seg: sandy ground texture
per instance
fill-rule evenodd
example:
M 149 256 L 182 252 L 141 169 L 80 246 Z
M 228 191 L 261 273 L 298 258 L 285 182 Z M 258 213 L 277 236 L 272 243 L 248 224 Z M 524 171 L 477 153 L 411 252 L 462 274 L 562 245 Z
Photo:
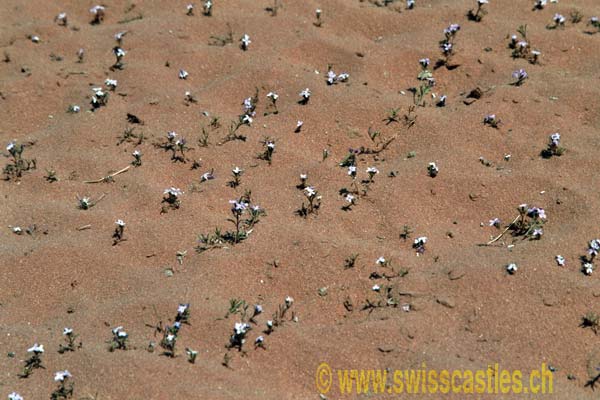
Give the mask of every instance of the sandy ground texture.
M 76 399 L 319 399 L 314 373 L 322 361 L 335 369 L 410 369 L 485 369 L 491 364 L 527 371 L 546 363 L 554 370 L 554 399 L 588 399 L 599 393 L 586 383 L 600 374 L 600 336 L 581 324 L 586 313 L 600 313 L 600 270 L 586 276 L 581 267 L 589 241 L 599 236 L 600 54 L 600 33 L 587 22 L 600 11 L 597 0 L 561 0 L 534 11 L 533 0 L 491 0 L 481 22 L 470 21 L 465 14 L 476 5 L 474 0 L 418 0 L 410 11 L 404 1 L 280 0 L 276 17 L 268 9 L 273 1 L 215 0 L 212 16 L 204 16 L 198 0 L 192 16 L 186 15 L 186 1 L 106 1 L 103 23 L 90 25 L 92 2 L 3 0 L 0 4 L 0 136 L 3 167 L 13 161 L 7 146 L 12 139 L 37 166 L 1 182 L 0 398 L 16 391 L 26 399 L 47 399 L 56 387 L 54 371 L 70 370 Z M 229 201 L 242 197 L 249 190 L 252 202 L 266 211 L 246 239 L 198 253 L 198 235 L 235 230 Z M 509 231 L 490 246 L 481 246 L 508 227 L 521 203 L 543 208 L 547 216 L 539 241 Z M 190 303 L 190 320 L 178 332 L 174 358 L 165 356 L 160 345 L 166 325 L 173 325 L 179 303 Z M 419 86 L 420 58 L 429 57 L 435 85 L 417 108 L 410 89 Z M 510 37 L 524 24 L 530 49 L 540 50 L 539 62 L 511 56 Z M 434 69 L 446 27 L 459 23 L 450 65 Z M 309 202 L 299 186 L 302 173 L 321 196 L 321 208 L 303 218 L 295 212 Z M 259 92 L 253 122 L 236 130 L 237 140 L 224 140 L 244 112 L 243 101 Z M 42 366 L 26 378 L 18 378 L 33 343 L 43 344 Z M 160 147 L 170 130 L 187 140 L 184 159 L 172 160 L 172 152 Z M 236 321 L 251 323 L 243 350 L 227 349 Z M 341 394 L 334 384 L 326 398 L 412 398 L 408 394 Z M 552 133 L 559 132 L 564 154 L 543 159 L 540 154 Z M 73 352 L 59 353 L 65 326 L 73 329 L 82 345 Z M 120 326 L 128 333 L 128 350 L 108 351 L 114 328 Z M 295 299 L 272 334 L 262 333 L 288 295 Z M 355 184 L 341 163 L 350 149 L 359 149 Z M 114 69 L 115 34 L 124 31 L 122 69 Z M 163 202 L 165 188 L 181 188 L 178 210 Z M 225 317 L 232 299 L 243 299 L 249 307 L 245 318 L 240 312 Z M 109 93 L 107 104 L 92 111 L 93 87 Z M 276 144 L 270 162 L 260 158 L 266 136 Z M 327 67 L 350 78 L 327 85 Z M 125 221 L 123 241 L 113 244 L 117 219 Z M 523 67 L 530 77 L 515 87 L 512 72 Z M 278 93 L 277 114 L 270 115 L 268 92 Z M 355 204 L 347 210 L 343 190 L 357 191 Z M 228 184 L 235 166 L 244 170 L 237 187 Z M 565 16 L 565 26 L 550 30 L 555 12 Z M 77 196 L 99 202 L 87 210 L 79 209 Z M 412 246 L 420 235 L 429 238 L 421 255 Z M 248 321 L 255 303 L 264 307 L 255 324 Z M 497 128 L 482 124 L 489 113 L 501 121 Z M 187 362 L 186 347 L 199 351 L 195 364 Z M 215 36 L 226 39 L 230 30 L 232 43 L 211 46 Z M 86 183 L 127 168 L 108 182 Z M 304 88 L 312 93 L 307 105 L 297 103 Z M 142 153 L 142 166 L 132 166 L 134 149 Z M 440 172 L 433 179 L 428 173 L 428 163 L 435 162 Z M 379 169 L 372 182 L 366 184 L 368 166 Z M 239 47 L 244 33 L 252 40 L 246 52 Z M 104 84 L 107 77 L 119 82 L 113 92 Z M 54 19 L 61 12 L 67 13 L 67 27 Z M 441 95 L 447 95 L 445 108 L 435 106 Z M 201 182 L 201 175 L 212 170 L 214 179 Z M 508 263 L 517 263 L 517 273 L 507 274 Z M 322 9 L 321 26 L 315 26 L 317 8 Z M 580 23 L 571 21 L 574 10 L 583 15 Z M 529 395 L 501 395 L 505 398 L 537 398 Z M 556 254 L 565 257 L 565 266 L 557 266 Z M 262 334 L 265 350 L 253 345 Z M 488 224 L 493 217 L 500 219 L 499 229 Z M 78 113 L 66 112 L 73 104 L 81 107 Z M 78 62 L 78 49 L 84 48 L 83 62 Z M 499 398 L 486 393 L 472 398 Z M 345 261 L 358 253 L 354 264 Z M 477 88 L 481 96 L 468 97 Z

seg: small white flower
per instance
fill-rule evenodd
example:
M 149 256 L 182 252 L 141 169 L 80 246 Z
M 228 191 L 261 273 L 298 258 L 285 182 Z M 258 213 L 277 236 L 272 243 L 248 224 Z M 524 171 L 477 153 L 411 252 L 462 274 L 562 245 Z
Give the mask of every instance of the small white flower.
M 214 179 L 214 174 L 213 176 L 212 170 L 211 172 L 207 172 L 202 175 L 201 178 L 201 182 Z
M 175 337 L 176 336 L 172 334 L 168 334 L 166 337 L 166 341 L 170 343 L 174 341 Z
M 327 74 L 327 83 L 331 85 L 335 82 L 337 76 L 336 75 L 333 70 L 329 70 Z
M 99 12 L 103 12 L 105 9 L 104 7 L 100 5 L 96 5 L 90 9 L 90 13 L 91 13 L 95 15 L 99 13 Z
M 188 72 L 182 69 L 180 69 L 179 74 L 179 79 L 185 79 L 183 80 L 187 79 L 188 75 L 189 75 Z
M 246 114 L 242 117 L 242 123 L 249 125 L 251 125 L 253 121 L 253 118 Z
M 285 299 L 285 305 L 286 303 L 287 307 L 289 307 L 293 304 L 294 300 L 292 297 L 288 296 Z
M 123 330 L 123 326 L 120 326 L 116 327 L 112 329 L 112 333 L 115 335 L 119 332 Z
M 10 141 L 6 147 L 6 149 L 9 153 L 10 152 L 14 149 L 15 149 L 16 143 L 15 141 L 11 141 L 11 143 Z
M 105 81 L 105 85 L 110 88 L 114 90 L 117 86 L 118 82 L 116 81 L 118 80 L 112 79 L 107 78 Z
M 114 54 L 118 57 L 120 58 L 125 56 L 126 55 L 126 51 L 120 47 L 118 47 L 114 49 Z
M 376 284 L 376 286 L 375 284 L 372 288 L 373 291 L 378 292 L 379 292 L 381 288 L 380 287 L 380 286 Z
M 585 263 L 583 266 L 583 270 L 584 274 L 589 276 L 590 275 L 592 274 L 594 269 L 594 265 L 591 263 Z
M 119 219 L 116 222 L 115 220 L 115 224 L 120 227 L 124 227 L 125 226 L 125 222 L 123 220 Z
M 184 314 L 188 309 L 189 305 L 187 304 L 181 304 L 178 306 L 177 313 L 180 315 Z
M 32 36 L 31 37 L 31 41 L 34 43 L 39 43 L 40 41 L 40 40 L 39 36 L 35 35 L 34 35 Z
M 266 323 L 266 325 L 268 328 L 272 328 L 273 326 L 273 322 L 272 320 L 268 320 Z
M 340 82 L 346 82 L 349 78 L 350 75 L 347 73 L 342 73 L 337 76 L 337 81 Z
M 348 167 L 348 175 L 353 177 L 356 176 L 357 168 L 356 166 L 352 165 Z
M 44 353 L 44 349 L 43 345 L 38 345 L 36 342 L 32 347 L 27 350 L 27 352 L 37 354 Z
M 369 175 L 374 175 L 379 173 L 379 170 L 375 167 L 368 167 L 366 171 Z
M 73 329 L 65 327 L 63 330 L 63 335 L 67 336 L 72 334 L 73 333 Z
M 121 330 L 116 333 L 119 338 L 127 338 L 128 336 L 128 335 L 125 331 Z
M 318 19 L 322 13 L 322 10 L 320 9 L 316 9 L 315 12 Z
M 381 265 L 385 265 L 387 261 L 386 260 L 383 256 L 381 256 L 376 260 L 376 264 Z
M 267 95 L 267 97 L 274 101 L 276 101 L 277 100 L 279 96 L 278 94 L 273 92 L 269 92 Z
M 300 180 L 302 181 L 306 181 L 307 179 L 307 174 L 300 174 Z
M 255 344 L 262 344 L 264 341 L 264 337 L 262 336 L 258 336 L 255 340 Z
M 316 192 L 314 188 L 315 187 L 309 186 L 304 189 L 305 194 L 307 197 L 311 197 L 315 196 Z
M 22 396 L 19 394 L 15 392 L 13 392 L 8 395 L 8 400 L 24 400 Z
M 489 226 L 492 226 L 499 227 L 501 223 L 501 220 L 498 218 L 494 218 L 489 220 Z
M 192 11 L 194 9 L 194 5 L 193 4 L 188 4 L 186 7 L 186 11 L 187 9 L 188 13 Z
M 136 149 L 132 152 L 132 156 L 136 157 L 137 158 L 141 157 L 142 154 L 141 151 L 140 151 Z
M 303 121 L 299 120 L 297 121 L 296 130 L 299 130 L 303 125 Z
M 511 263 L 507 265 L 506 269 L 509 274 L 513 274 L 517 272 L 518 268 L 516 264 L 515 263 Z
M 309 88 L 306 88 L 298 94 L 306 100 L 310 99 L 311 93 Z
M 250 326 L 248 324 L 244 323 L 235 323 L 234 328 L 236 335 L 244 335 L 250 328 Z
M 245 34 L 244 34 L 240 40 L 242 48 L 242 49 L 247 50 L 251 42 L 249 35 Z
M 410 304 L 405 304 L 402 306 L 402 310 L 406 312 L 409 312 L 410 310 Z
M 345 198 L 346 202 L 347 202 L 351 204 L 353 204 L 355 199 L 355 197 L 351 194 L 347 194 Z
M 54 380 L 58 382 L 62 382 L 67 378 L 72 377 L 71 373 L 67 370 L 63 370 L 65 371 L 59 371 L 55 373 L 55 375 Z
M 173 187 L 171 187 L 164 190 L 163 194 L 167 194 L 171 196 L 177 197 L 183 194 L 183 192 L 181 189 Z
M 269 149 L 274 150 L 275 148 L 275 143 L 270 141 L 271 142 L 267 142 L 267 144 L 266 144 Z
M 257 304 L 254 308 L 255 312 L 256 315 L 261 314 L 263 312 L 263 308 L 262 306 Z
M 127 31 L 123 31 L 116 33 L 114 36 L 115 40 L 118 42 L 122 41 L 123 37 L 127 34 Z
M 17 226 L 13 227 L 12 228 L 13 233 L 18 234 L 18 235 L 22 234 L 22 228 Z
M 565 266 L 565 258 L 561 255 L 557 255 L 555 258 L 556 261 L 559 266 Z
M 240 169 L 240 168 L 236 166 L 233 170 L 232 168 L 232 173 L 235 175 L 240 175 L 243 171 L 243 169 Z

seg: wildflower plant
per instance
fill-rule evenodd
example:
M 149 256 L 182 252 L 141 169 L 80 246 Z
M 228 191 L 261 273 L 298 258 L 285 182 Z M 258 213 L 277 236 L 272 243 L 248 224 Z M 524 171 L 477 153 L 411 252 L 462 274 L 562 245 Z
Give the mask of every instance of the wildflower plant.
M 200 253 L 215 248 L 220 248 L 228 244 L 233 245 L 237 244 L 247 239 L 253 230 L 254 226 L 259 223 L 261 218 L 266 215 L 265 210 L 252 202 L 250 191 L 246 191 L 246 193 L 238 199 L 230 201 L 231 209 L 230 207 L 231 217 L 226 220 L 234 225 L 234 230 L 222 232 L 220 228 L 215 229 L 214 233 L 204 234 L 200 234 L 198 238 L 198 245 L 195 250 Z
M 5 180 L 16 180 L 22 177 L 23 173 L 24 172 L 36 169 L 36 159 L 27 159 L 22 156 L 25 149 L 25 145 L 12 140 L 6 147 L 10 161 L 3 169 L 3 172 L 5 176 Z
M 314 24 L 313 25 L 317 27 L 321 27 L 323 23 L 322 16 L 322 10 L 320 9 L 316 9 L 315 12 L 316 21 L 312 23 Z
M 233 188 L 237 187 L 240 185 L 241 177 L 244 172 L 244 170 L 236 166 L 236 167 L 232 169 L 231 174 L 232 172 L 232 180 L 228 182 L 228 186 L 232 187 Z
M 300 92 L 299 95 L 301 98 L 298 103 L 304 105 L 306 105 L 309 101 L 311 96 L 311 92 L 309 88 L 306 88 Z
M 54 381 L 58 383 L 58 387 L 52 392 L 51 396 L 51 400 L 67 399 L 72 397 L 74 389 L 74 385 L 71 381 L 72 375 L 67 369 L 63 371 L 59 371 L 55 373 Z
M 413 241 L 413 243 L 412 247 L 416 250 L 417 254 L 423 254 L 425 251 L 425 246 L 428 241 L 428 237 L 422 236 L 417 238 Z
M 124 64 L 122 60 L 125 55 L 126 55 L 126 51 L 120 47 L 116 45 L 113 49 L 113 53 L 116 59 L 115 63 L 112 65 L 111 70 L 120 70 L 124 68 Z
M 100 5 L 96 5 L 89 10 L 93 17 L 91 24 L 94 25 L 100 24 L 104 19 L 105 15 L 105 7 Z
M 277 101 L 279 97 L 278 93 L 273 92 L 269 92 L 266 97 L 269 101 L 267 105 L 267 109 L 265 110 L 264 115 L 265 116 L 272 114 L 273 114 L 275 115 L 279 113 L 277 106 Z
M 112 352 L 117 349 L 124 350 L 128 350 L 128 341 L 129 337 L 128 333 L 124 330 L 122 326 L 118 326 L 112 330 L 112 338 L 109 342 L 110 346 L 109 347 L 109 351 Z
M 249 35 L 245 34 L 240 38 L 240 47 L 243 51 L 247 51 L 251 42 Z
M 437 176 L 439 172 L 439 169 L 436 163 L 434 162 L 430 162 L 427 168 L 429 176 L 432 177 L 432 178 Z
M 318 214 L 318 210 L 320 209 L 321 205 L 322 196 L 318 192 L 313 186 L 309 186 L 303 189 L 303 193 L 307 201 L 307 204 L 303 201 L 300 209 L 295 213 L 304 218 L 306 218 L 311 214 Z
M 44 369 L 42 363 L 41 356 L 44 352 L 44 346 L 36 343 L 26 351 L 32 355 L 25 361 L 25 365 L 22 372 L 19 376 L 22 378 L 26 378 L 32 374 L 33 370 L 41 368 Z
M 62 354 L 68 352 L 74 352 L 77 348 L 76 344 L 76 340 L 79 335 L 76 335 L 73 330 L 73 329 L 65 327 L 63 330 L 63 335 L 65 339 L 65 344 L 63 345 L 61 344 L 59 348 L 58 352 Z
M 457 65 L 451 65 L 451 59 L 454 54 L 454 50 L 455 40 L 457 34 L 460 29 L 460 25 L 456 24 L 452 24 L 444 29 L 444 38 L 439 42 L 440 48 L 442 52 L 442 58 L 438 60 L 436 64 L 436 69 L 442 66 L 446 66 L 449 70 L 457 67 Z
M 274 152 L 275 152 L 275 141 L 268 137 L 266 137 L 260 142 L 263 146 L 263 152 L 258 155 L 257 158 L 263 160 L 267 161 L 268 165 L 271 165 Z
M 142 165 L 142 155 L 141 151 L 136 149 L 132 153 L 132 155 L 134 159 L 131 163 L 134 167 L 138 167 Z
M 113 246 L 116 245 L 125 240 L 124 235 L 125 222 L 123 220 L 119 219 L 115 222 L 116 226 L 116 227 L 114 232 L 112 236 L 113 240 Z
M 212 12 L 213 4 L 211 0 L 205 0 L 203 4 L 203 15 L 208 17 L 212 16 Z
M 91 98 L 92 111 L 94 111 L 99 108 L 107 105 L 109 97 L 109 95 L 108 91 L 104 91 L 103 89 L 99 87 L 96 87 L 91 89 L 94 93 Z
M 516 80 L 510 85 L 517 86 L 521 86 L 525 81 L 529 77 L 527 73 L 524 69 L 520 69 L 515 71 L 512 73 L 512 77 Z
M 477 2 L 477 7 L 475 10 L 471 9 L 468 11 L 467 16 L 471 21 L 480 22 L 483 18 L 483 16 L 487 14 L 487 12 L 484 7 L 484 6 L 490 2 L 487 0 L 476 0 Z
M 549 141 L 546 149 L 541 152 L 542 157 L 546 158 L 550 158 L 553 156 L 561 156 L 565 151 L 564 147 L 560 146 L 560 141 L 561 137 L 559 133 L 554 133 L 549 136 Z
M 489 114 L 485 116 L 483 120 L 483 124 L 491 127 L 494 128 L 498 129 L 499 125 L 500 125 L 501 121 L 495 114 Z
M 594 17 L 591 17 L 587 24 L 587 25 L 592 27 L 596 29 L 597 30 L 590 33 L 593 33 L 591 34 L 600 32 L 600 19 L 596 16 L 592 16 Z
M 564 28 L 566 20 L 566 19 L 562 14 L 556 13 L 553 17 L 553 24 L 551 25 L 547 25 L 546 28 L 551 30 L 559 28 Z
M 228 349 L 232 349 L 236 348 L 241 352 L 243 346 L 246 341 L 246 336 L 251 329 L 251 326 L 248 324 L 243 322 L 235 323 L 232 336 L 231 335 L 229 343 L 227 347 Z
M 164 203 L 162 209 L 162 213 L 166 212 L 170 209 L 179 209 L 181 203 L 179 198 L 184 193 L 180 188 L 171 187 L 164 190 L 163 195 L 162 203 Z

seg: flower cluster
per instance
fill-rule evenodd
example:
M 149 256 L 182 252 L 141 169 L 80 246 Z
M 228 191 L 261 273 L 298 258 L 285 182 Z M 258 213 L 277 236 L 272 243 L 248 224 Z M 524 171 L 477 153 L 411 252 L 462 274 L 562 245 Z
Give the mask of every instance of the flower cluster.
M 123 329 L 122 325 L 112 329 L 112 338 L 110 344 L 109 351 L 113 351 L 117 349 L 126 350 L 128 349 L 128 340 L 129 336 L 127 332 Z
M 180 206 L 180 202 L 179 197 L 184 193 L 180 188 L 171 187 L 164 190 L 163 193 L 164 197 L 163 198 L 162 203 L 166 203 L 163 208 L 163 212 L 166 212 L 168 208 L 174 209 L 178 209 Z
M 349 74 L 347 73 L 342 73 L 338 75 L 331 69 L 331 66 L 329 66 L 326 81 L 328 85 L 333 85 L 339 82 L 345 82 L 349 79 Z

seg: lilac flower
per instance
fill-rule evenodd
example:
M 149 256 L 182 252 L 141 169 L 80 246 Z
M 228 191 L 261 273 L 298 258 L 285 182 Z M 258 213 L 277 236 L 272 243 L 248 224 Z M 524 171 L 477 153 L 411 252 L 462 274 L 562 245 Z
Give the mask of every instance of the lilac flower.
M 517 70 L 512 73 L 512 77 L 518 81 L 513 84 L 518 86 L 521 85 L 524 80 L 528 78 L 528 76 L 527 72 L 523 69 L 518 69 L 520 70 Z
M 489 114 L 485 116 L 483 121 L 485 125 L 486 124 L 490 124 L 491 125 L 497 122 L 496 119 L 496 115 L 494 114 Z
M 440 46 L 444 55 L 448 55 L 452 53 L 453 47 L 452 43 L 448 42 L 445 42 L 440 45 Z
M 177 137 L 177 133 L 174 131 L 169 131 L 167 134 L 167 138 L 170 142 L 171 141 Z
M 416 238 L 413 242 L 413 246 L 412 247 L 417 250 L 417 255 L 420 254 L 424 253 L 425 249 L 425 244 L 427 243 L 428 239 L 429 238 L 422 236 L 424 237 L 420 237 Z
M 264 341 L 264 337 L 262 336 L 258 336 L 255 340 L 255 345 L 260 347 L 261 346 L 263 345 Z
M 183 79 L 183 80 L 187 79 L 188 75 L 189 75 L 188 72 L 182 69 L 180 69 L 179 74 L 179 79 Z
M 448 37 L 455 35 L 460 29 L 460 25 L 456 24 L 451 24 L 445 29 L 444 30 L 444 34 Z
M 566 23 L 566 18 L 562 15 L 558 13 L 556 13 L 553 18 L 553 20 L 557 26 L 560 25 L 564 25 L 565 21 Z
M 202 175 L 200 181 L 203 182 L 209 180 L 211 180 L 215 178 L 212 170 L 209 172 L 207 172 Z
M 22 396 L 19 394 L 15 392 L 13 392 L 8 395 L 8 400 L 24 400 Z
M 240 214 L 247 209 L 249 203 L 239 202 L 236 200 L 230 200 L 229 203 L 232 204 L 232 212 L 239 215 Z
M 527 210 L 527 215 L 532 218 L 534 219 L 538 219 L 545 220 L 546 218 L 545 210 L 541 208 L 536 207 L 532 207 Z
M 307 102 L 311 95 L 310 89 L 308 88 L 306 88 L 300 92 L 299 95 Z
M 550 146 L 553 147 L 558 147 L 560 143 L 560 134 L 558 133 L 554 133 L 550 135 Z
M 187 12 L 186 14 L 190 16 L 193 15 L 194 5 L 192 4 L 188 4 L 186 7 Z

